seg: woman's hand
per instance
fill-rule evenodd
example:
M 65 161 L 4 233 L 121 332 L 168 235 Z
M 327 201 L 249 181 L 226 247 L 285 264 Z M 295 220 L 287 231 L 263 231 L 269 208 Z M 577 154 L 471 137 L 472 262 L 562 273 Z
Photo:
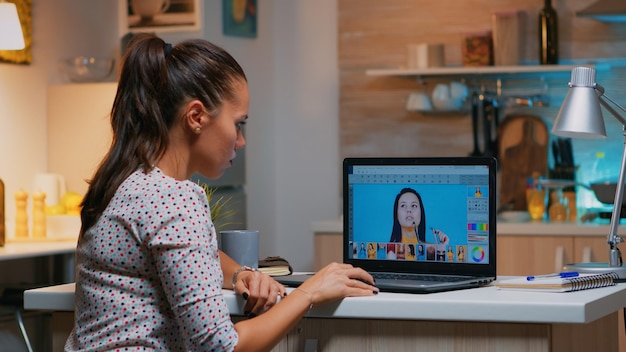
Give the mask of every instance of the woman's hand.
M 250 316 L 261 314 L 278 302 L 278 298 L 286 296 L 286 288 L 268 275 L 257 271 L 240 271 L 235 282 L 234 290 L 237 294 L 241 294 L 246 301 L 244 308 L 244 313 Z
M 447 245 L 449 242 L 449 238 L 447 234 L 442 231 L 438 229 L 433 229 L 432 228 L 433 236 L 435 236 L 436 243 L 443 245 Z
M 379 290 L 375 285 L 373 277 L 361 268 L 354 267 L 348 264 L 331 263 L 319 271 L 300 286 L 301 290 L 311 293 L 312 304 L 316 305 L 326 303 L 349 296 L 369 296 L 378 294 Z

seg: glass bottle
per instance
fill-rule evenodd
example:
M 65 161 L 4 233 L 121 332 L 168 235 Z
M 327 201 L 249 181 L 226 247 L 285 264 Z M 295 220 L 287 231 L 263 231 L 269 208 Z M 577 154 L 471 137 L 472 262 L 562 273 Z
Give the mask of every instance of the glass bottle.
M 539 182 L 539 174 L 535 172 L 532 177 L 527 180 L 526 198 L 527 202 L 527 209 L 529 213 L 532 220 L 540 220 L 543 218 L 545 211 L 545 190 L 540 187 Z
M 564 200 L 562 194 L 562 190 L 559 189 L 551 192 L 550 196 L 552 201 L 548 211 L 549 213 L 549 221 L 560 222 L 567 220 L 568 216 L 566 206 L 563 204 Z
M 558 19 L 556 11 L 552 6 L 551 0 L 545 0 L 544 5 L 539 14 L 539 28 L 538 32 L 539 36 L 539 48 L 540 64 L 558 64 Z

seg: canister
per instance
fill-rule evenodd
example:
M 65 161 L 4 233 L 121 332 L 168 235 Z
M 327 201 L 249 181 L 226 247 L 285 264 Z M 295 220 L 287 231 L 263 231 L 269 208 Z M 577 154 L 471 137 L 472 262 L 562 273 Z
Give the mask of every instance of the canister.
M 520 12 L 515 9 L 510 11 L 500 11 L 492 13 L 493 42 L 494 60 L 494 65 L 518 65 L 520 61 L 521 43 Z
M 488 66 L 493 64 L 493 55 L 492 30 L 483 30 L 481 31 L 469 32 L 465 33 L 462 44 L 463 64 L 465 66 Z

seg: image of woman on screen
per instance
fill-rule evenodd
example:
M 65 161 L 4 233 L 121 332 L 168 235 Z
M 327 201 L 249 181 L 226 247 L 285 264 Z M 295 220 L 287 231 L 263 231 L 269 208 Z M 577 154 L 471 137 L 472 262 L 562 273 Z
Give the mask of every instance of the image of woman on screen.
M 394 220 L 391 235 L 390 242 L 417 243 L 426 243 L 426 217 L 421 196 L 416 190 L 407 187 L 402 189 L 395 198 L 393 214 Z M 448 236 L 440 230 L 433 231 L 434 239 L 436 243 L 445 244 L 449 242 Z

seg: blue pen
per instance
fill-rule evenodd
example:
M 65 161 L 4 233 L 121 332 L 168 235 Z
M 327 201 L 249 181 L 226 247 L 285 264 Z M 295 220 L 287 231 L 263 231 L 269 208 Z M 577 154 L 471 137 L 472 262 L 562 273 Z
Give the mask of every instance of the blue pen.
M 546 278 L 558 277 L 563 278 L 577 277 L 580 274 L 577 272 L 559 272 L 561 273 L 549 274 L 545 275 L 527 276 L 527 281 L 532 281 L 537 279 Z

